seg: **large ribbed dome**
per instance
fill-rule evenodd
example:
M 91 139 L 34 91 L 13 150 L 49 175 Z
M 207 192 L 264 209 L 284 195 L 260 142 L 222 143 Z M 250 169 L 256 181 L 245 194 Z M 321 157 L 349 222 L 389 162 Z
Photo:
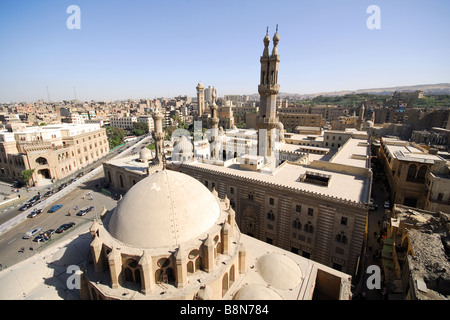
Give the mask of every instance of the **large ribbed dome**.
M 197 180 L 185 174 L 167 170 L 162 170 L 142 180 L 130 189 L 119 203 L 110 220 L 108 229 L 111 235 L 121 242 L 131 246 L 143 248 L 153 248 L 170 246 L 174 247 L 189 240 L 196 239 L 202 234 L 208 231 L 218 220 L 220 213 L 220 208 L 217 200 L 207 188 Z

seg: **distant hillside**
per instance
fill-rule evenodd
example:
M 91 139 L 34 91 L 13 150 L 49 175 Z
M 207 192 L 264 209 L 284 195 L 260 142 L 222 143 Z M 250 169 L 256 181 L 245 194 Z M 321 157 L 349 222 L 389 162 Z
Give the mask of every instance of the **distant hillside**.
M 384 88 L 361 89 L 354 91 L 346 91 L 326 92 L 306 94 L 285 93 L 281 92 L 277 96 L 282 99 L 287 98 L 291 100 L 298 100 L 311 99 L 318 96 L 341 96 L 349 94 L 359 94 L 366 93 L 384 95 L 390 95 L 396 91 L 409 92 L 419 90 L 423 91 L 425 95 L 439 95 L 450 94 L 450 83 L 442 83 L 438 84 L 428 84 L 424 85 L 404 86 L 400 86 Z M 259 98 L 259 94 L 252 94 L 249 98 Z

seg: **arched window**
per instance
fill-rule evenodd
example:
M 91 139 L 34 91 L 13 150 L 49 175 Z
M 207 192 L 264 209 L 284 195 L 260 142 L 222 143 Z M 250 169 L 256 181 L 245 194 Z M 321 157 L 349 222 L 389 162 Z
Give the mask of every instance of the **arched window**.
M 40 165 L 47 165 L 48 163 L 47 159 L 43 157 L 39 157 L 36 159 L 36 163 L 38 163 Z
M 187 273 L 190 274 L 194 273 L 194 265 L 193 261 L 189 261 L 187 264 Z
M 133 282 L 133 278 L 131 269 L 129 268 L 125 268 L 125 281 Z
M 425 181 L 427 170 L 427 166 L 423 165 L 419 168 L 417 175 L 417 182 L 422 183 L 426 182 Z
M 411 164 L 408 169 L 407 176 L 406 180 L 409 181 L 414 181 L 416 176 L 417 166 L 415 164 Z
M 123 178 L 122 175 L 119 175 L 119 177 L 120 187 L 123 188 L 124 186 L 123 182 Z
M 224 277 L 223 275 L 222 284 L 222 298 L 225 295 L 228 290 L 229 286 L 228 279 L 228 273 L 225 273 Z
M 293 222 L 292 227 L 293 225 L 293 228 L 300 230 L 302 229 L 302 225 L 299 219 L 297 217 Z
M 233 266 L 230 269 L 230 274 L 229 285 L 231 288 L 232 283 L 233 284 L 235 280 L 235 265 L 231 265 Z

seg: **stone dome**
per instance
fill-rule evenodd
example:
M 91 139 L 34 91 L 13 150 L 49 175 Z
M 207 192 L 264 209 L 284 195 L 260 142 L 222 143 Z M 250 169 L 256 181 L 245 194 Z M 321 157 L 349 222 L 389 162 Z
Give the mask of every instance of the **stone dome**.
M 372 128 L 374 124 L 373 123 L 372 121 L 368 120 L 366 121 L 365 121 L 363 126 L 366 128 Z
M 147 148 L 142 148 L 139 154 L 139 160 L 143 162 L 147 162 L 148 161 L 152 158 L 152 154 L 150 150 Z
M 258 272 L 267 284 L 279 289 L 291 289 L 296 287 L 302 282 L 302 271 L 295 261 L 285 255 L 273 253 L 269 253 L 259 258 L 256 264 Z
M 119 202 L 109 221 L 108 230 L 111 235 L 118 240 L 130 246 L 144 248 L 174 247 L 193 239 L 197 240 L 199 236 L 207 232 L 217 221 L 220 215 L 220 209 L 218 201 L 206 187 L 197 180 L 185 174 L 168 170 L 163 170 L 153 174 L 142 180 L 132 187 Z
M 175 152 L 177 151 L 180 152 L 180 151 L 185 152 L 192 152 L 193 150 L 193 146 L 192 144 L 186 136 L 181 135 L 178 140 L 174 143 L 173 147 Z
M 284 300 L 278 293 L 271 289 L 261 285 L 254 284 L 250 284 L 243 287 L 236 292 L 233 297 L 233 300 Z

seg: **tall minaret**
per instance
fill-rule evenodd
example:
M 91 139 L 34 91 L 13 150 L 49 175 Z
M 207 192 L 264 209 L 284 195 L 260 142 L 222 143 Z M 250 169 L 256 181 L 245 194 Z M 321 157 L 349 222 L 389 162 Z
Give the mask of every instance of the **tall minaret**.
M 279 122 L 277 115 L 276 104 L 277 95 L 279 91 L 280 87 L 278 83 L 278 73 L 280 58 L 277 47 L 280 38 L 278 34 L 278 24 L 273 40 L 274 47 L 270 56 L 269 55 L 269 47 L 270 40 L 267 27 L 266 35 L 263 40 L 264 44 L 264 49 L 263 54 L 260 59 L 261 65 L 260 83 L 258 86 L 258 91 L 260 95 L 260 103 L 259 114 L 257 117 L 257 126 L 259 134 L 259 140 L 258 153 L 260 156 L 264 156 L 266 161 L 272 156 L 272 149 L 275 145 L 273 139 L 275 138 L 275 134 L 274 130 Z M 262 134 L 262 129 L 266 129 L 266 134 Z
M 211 134 L 210 141 L 210 151 L 211 159 L 218 159 L 219 157 L 220 144 L 218 138 L 219 134 L 218 127 L 219 120 L 218 115 L 218 107 L 216 104 L 216 100 L 217 92 L 215 88 L 214 89 L 213 87 L 211 97 L 212 95 L 212 103 L 210 106 L 211 115 L 208 119 L 208 123 L 210 128 Z
M 200 82 L 199 82 L 196 88 L 197 90 L 198 112 L 199 119 L 200 118 L 201 118 L 205 109 L 204 90 L 205 89 L 202 83 Z
M 212 90 L 212 103 L 210 107 L 211 112 L 211 116 L 208 120 L 211 129 L 218 129 L 219 118 L 218 117 L 218 107 L 216 104 L 217 91 L 214 87 Z
M 364 123 L 364 115 L 365 107 L 364 102 L 361 106 L 360 111 L 359 109 L 359 114 L 358 118 L 356 122 L 356 128 L 361 131 Z
M 153 137 L 155 141 L 155 156 L 154 160 L 155 164 L 162 164 L 163 158 L 163 148 L 164 132 L 162 129 L 162 118 L 163 116 L 159 109 L 156 109 L 154 115 L 153 113 L 153 118 L 155 127 L 155 131 L 153 133 Z

